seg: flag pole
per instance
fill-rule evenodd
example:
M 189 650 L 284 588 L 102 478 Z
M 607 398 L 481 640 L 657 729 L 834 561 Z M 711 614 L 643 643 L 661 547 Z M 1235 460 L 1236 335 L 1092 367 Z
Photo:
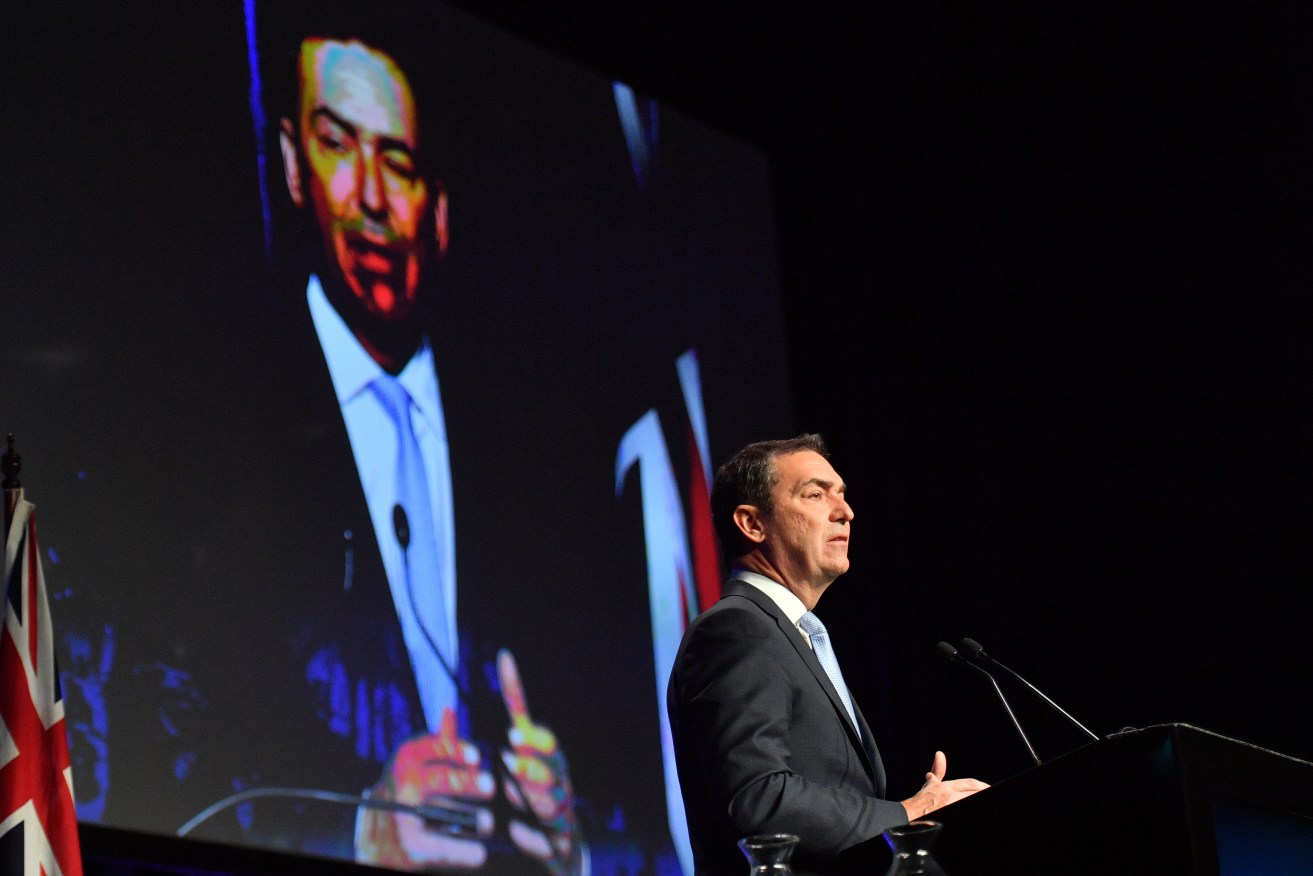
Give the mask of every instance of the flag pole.
M 3 766 L 0 775 L 0 874 L 62 873 L 66 876 L 83 876 L 65 712 L 55 653 L 55 642 L 32 505 L 25 500 L 17 477 L 21 467 L 13 436 L 8 436 L 8 450 L 0 456 L 6 519 L 6 537 L 6 566 L 0 601 L 0 709 Z
M 7 540 L 10 526 L 17 503 L 22 494 L 18 475 L 21 469 L 21 458 L 15 448 L 15 441 L 13 433 L 9 433 L 7 437 L 7 450 L 0 458 L 0 473 L 3 473 L 4 511 L 4 535 Z

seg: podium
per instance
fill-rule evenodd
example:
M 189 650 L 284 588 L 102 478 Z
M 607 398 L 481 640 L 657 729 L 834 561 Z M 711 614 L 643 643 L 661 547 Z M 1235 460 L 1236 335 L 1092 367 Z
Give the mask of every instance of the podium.
M 1008 779 L 931 815 L 945 826 L 933 852 L 949 876 L 1094 876 L 1289 876 L 1313 874 L 1313 764 L 1182 724 L 1171 724 L 1125 733 L 1095 742 Z M 135 874 L 228 874 L 313 873 L 322 876 L 359 876 L 380 871 L 348 863 L 81 825 L 84 861 L 88 876 Z M 842 862 L 845 872 L 879 876 L 887 869 L 891 856 L 881 836 L 846 851 Z
M 1092 743 L 1006 780 L 928 816 L 945 825 L 933 853 L 949 876 L 1129 874 L 1215 876 L 1313 874 L 1313 764 L 1183 724 L 1170 724 L 1124 733 Z M 879 836 L 845 853 L 848 862 L 890 860 Z

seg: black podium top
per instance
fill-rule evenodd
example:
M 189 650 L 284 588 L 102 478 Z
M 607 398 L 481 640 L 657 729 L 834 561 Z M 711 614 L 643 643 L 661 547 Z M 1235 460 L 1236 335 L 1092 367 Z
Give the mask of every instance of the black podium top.
M 933 852 L 949 876 L 1048 874 L 1175 874 L 1209 876 L 1313 874 L 1313 764 L 1180 723 L 1123 733 L 1090 744 L 1002 782 L 931 815 L 945 826 Z M 854 866 L 865 855 L 868 873 L 889 857 L 880 837 L 851 850 Z

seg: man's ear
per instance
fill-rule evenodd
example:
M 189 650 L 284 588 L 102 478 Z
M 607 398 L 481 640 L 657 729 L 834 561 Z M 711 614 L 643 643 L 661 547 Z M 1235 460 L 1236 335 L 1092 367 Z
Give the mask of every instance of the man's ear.
M 733 520 L 736 526 L 747 540 L 756 544 L 762 543 L 766 537 L 764 520 L 757 506 L 744 504 L 737 506 L 733 513 Z
M 435 179 L 433 184 L 435 193 L 434 202 L 435 236 L 439 256 L 443 256 L 447 251 L 449 240 L 448 195 L 444 185 L 441 180 Z
M 304 206 L 304 195 L 301 182 L 301 168 L 298 158 L 296 143 L 295 129 L 290 119 L 282 118 L 280 125 L 279 142 L 284 166 L 285 180 L 289 194 L 294 204 L 298 207 Z

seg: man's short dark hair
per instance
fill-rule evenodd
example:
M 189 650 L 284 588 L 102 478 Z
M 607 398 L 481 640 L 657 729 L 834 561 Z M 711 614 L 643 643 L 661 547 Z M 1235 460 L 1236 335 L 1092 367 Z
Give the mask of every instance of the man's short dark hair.
M 773 512 L 772 492 L 780 477 L 774 461 L 778 457 L 811 450 L 828 459 L 829 452 L 820 434 L 808 433 L 789 439 L 760 441 L 747 445 L 717 470 L 711 494 L 712 521 L 725 559 L 731 560 L 745 554 L 750 546 L 736 526 L 733 517 L 736 508 L 743 504 L 756 506 L 765 513 Z
M 370 3 L 363 0 L 279 0 L 258 5 L 257 22 L 264 55 L 264 89 L 273 117 L 284 116 L 297 121 L 299 109 L 299 78 L 301 45 L 307 39 L 318 39 L 343 42 L 355 40 L 389 57 L 407 77 L 418 109 L 424 108 L 423 93 L 430 89 L 425 72 L 432 65 L 433 45 L 425 46 L 444 35 L 425 26 L 425 18 L 404 4 Z

